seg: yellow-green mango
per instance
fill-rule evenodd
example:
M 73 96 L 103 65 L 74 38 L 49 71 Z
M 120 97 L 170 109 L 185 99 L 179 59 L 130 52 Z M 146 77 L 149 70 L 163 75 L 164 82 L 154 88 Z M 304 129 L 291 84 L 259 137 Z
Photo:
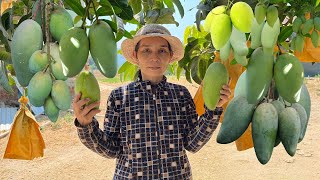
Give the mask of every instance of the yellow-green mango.
M 98 82 L 95 77 L 91 72 L 87 71 L 84 71 L 80 73 L 76 78 L 74 90 L 75 90 L 75 94 L 81 93 L 81 99 L 83 99 L 90 98 L 90 102 L 87 103 L 87 105 L 100 100 L 100 90 Z M 100 107 L 95 107 L 98 108 Z
M 206 72 L 205 76 L 203 80 L 203 97 L 205 105 L 210 109 L 213 110 L 215 109 L 220 98 L 220 91 L 222 88 L 222 86 L 227 84 L 229 79 L 229 75 L 227 70 L 225 66 L 221 63 L 217 62 L 212 62 L 214 63 L 211 63 Z

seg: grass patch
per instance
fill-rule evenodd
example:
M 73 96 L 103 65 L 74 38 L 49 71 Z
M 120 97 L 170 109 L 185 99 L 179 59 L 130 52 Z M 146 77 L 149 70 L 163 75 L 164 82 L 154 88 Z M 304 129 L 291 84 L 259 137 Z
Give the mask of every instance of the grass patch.
M 111 78 L 102 77 L 97 79 L 99 82 L 110 83 L 122 83 L 121 79 L 120 81 L 120 76 L 115 76 L 117 77 Z

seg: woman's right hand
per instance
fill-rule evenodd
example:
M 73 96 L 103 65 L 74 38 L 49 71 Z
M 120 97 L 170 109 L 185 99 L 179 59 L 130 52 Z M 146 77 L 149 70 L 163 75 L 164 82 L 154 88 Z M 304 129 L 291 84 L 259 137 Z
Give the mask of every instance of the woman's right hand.
M 83 126 L 85 126 L 91 123 L 93 119 L 93 117 L 101 111 L 100 109 L 96 109 L 94 108 L 100 105 L 100 101 L 95 102 L 88 105 L 85 104 L 91 100 L 88 98 L 84 99 L 80 99 L 81 97 L 81 93 L 75 95 L 73 103 L 73 109 L 75 116 L 80 124 Z

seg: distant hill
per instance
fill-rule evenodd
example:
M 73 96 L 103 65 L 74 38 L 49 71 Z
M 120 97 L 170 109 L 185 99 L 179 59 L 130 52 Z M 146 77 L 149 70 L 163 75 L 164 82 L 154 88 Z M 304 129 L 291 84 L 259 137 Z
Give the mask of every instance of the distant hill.
M 118 68 L 117 66 L 118 70 L 126 60 L 125 59 L 121 54 L 118 54 L 117 60 L 118 62 Z M 96 69 L 96 67 L 93 60 L 91 56 L 89 58 L 89 64 L 92 69 Z

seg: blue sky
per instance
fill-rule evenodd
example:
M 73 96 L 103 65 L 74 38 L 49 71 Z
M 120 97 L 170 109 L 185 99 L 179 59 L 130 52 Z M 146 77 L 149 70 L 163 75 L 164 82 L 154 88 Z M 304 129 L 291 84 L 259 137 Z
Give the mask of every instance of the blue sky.
M 181 17 L 177 9 L 174 15 L 176 21 L 179 22 L 179 26 L 178 27 L 174 24 L 167 24 L 163 25 L 167 28 L 168 28 L 172 35 L 177 36 L 182 42 L 183 40 L 184 29 L 188 26 L 193 25 L 195 20 L 195 15 L 197 11 L 196 6 L 199 4 L 200 0 L 187 0 L 189 1 L 184 0 L 180 0 L 181 3 L 184 8 L 184 12 L 185 12 L 184 16 L 181 20 Z M 125 25 L 125 27 L 126 30 L 130 31 L 136 28 L 136 26 L 134 25 L 129 24 Z M 120 48 L 121 42 L 126 38 L 122 38 L 118 43 L 118 48 Z M 192 9 L 191 11 L 189 10 Z

